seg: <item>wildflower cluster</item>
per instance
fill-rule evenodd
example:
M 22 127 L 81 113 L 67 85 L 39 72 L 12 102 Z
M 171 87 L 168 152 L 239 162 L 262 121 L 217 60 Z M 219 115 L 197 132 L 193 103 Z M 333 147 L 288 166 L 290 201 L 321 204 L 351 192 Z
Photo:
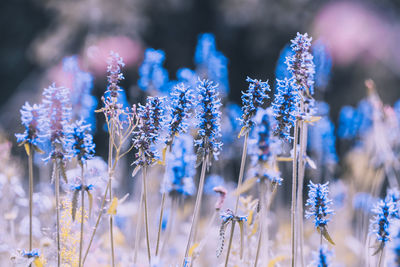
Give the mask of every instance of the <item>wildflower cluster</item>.
M 151 165 L 155 161 L 158 156 L 156 151 L 152 147 L 156 142 L 159 136 L 162 125 L 164 121 L 164 98 L 156 97 L 148 97 L 145 106 L 139 104 L 137 112 L 138 117 L 139 121 L 137 128 L 133 133 L 133 145 L 138 150 L 134 164 L 139 165 Z
M 262 82 L 261 80 L 253 79 L 247 77 L 246 81 L 250 83 L 247 91 L 242 93 L 242 109 L 243 113 L 241 121 L 243 126 L 244 131 L 240 132 L 243 134 L 250 131 L 254 124 L 253 118 L 256 113 L 258 108 L 262 107 L 265 101 L 265 99 L 269 98 L 266 92 L 271 90 L 267 82 Z
M 221 102 L 218 97 L 217 86 L 212 81 L 206 80 L 200 80 L 198 86 L 199 99 L 198 104 L 198 108 L 196 113 L 196 117 L 199 121 L 199 139 L 195 140 L 195 146 L 197 147 L 198 159 L 202 160 L 208 158 L 207 166 L 211 164 L 211 159 L 213 156 L 216 160 L 223 144 L 217 139 L 221 136 L 220 131 L 220 117 L 221 115 L 220 110 Z
M 169 132 L 167 137 L 166 144 L 170 146 L 172 144 L 174 137 L 181 133 L 185 133 L 187 131 L 188 125 L 186 121 L 189 116 L 189 110 L 193 103 L 193 99 L 192 90 L 187 86 L 183 83 L 175 85 L 171 94 L 171 105 L 169 106 L 170 116 L 170 121 L 168 127 Z
M 157 50 L 150 48 L 145 51 L 144 60 L 139 70 L 140 80 L 139 78 L 138 84 L 141 89 L 145 91 L 150 90 L 162 91 L 164 87 L 168 81 L 168 74 L 167 70 L 162 67 L 162 65 L 165 59 L 165 53 L 161 50 Z
M 284 80 L 277 80 L 277 86 L 274 100 L 272 104 L 273 111 L 277 124 L 274 130 L 274 134 L 285 140 L 293 139 L 290 134 L 290 130 L 294 124 L 299 111 L 298 103 L 299 99 L 299 95 L 297 93 L 295 88 L 293 79 L 284 78 Z
M 69 143 L 71 151 L 73 157 L 77 157 L 78 162 L 82 165 L 88 160 L 92 158 L 94 154 L 95 150 L 95 144 L 93 143 L 93 139 L 92 135 L 88 132 L 91 126 L 90 124 L 85 124 L 85 120 L 80 120 L 70 125 L 71 131 L 68 137 L 69 137 L 68 143 Z
M 286 63 L 288 67 L 289 72 L 293 75 L 295 82 L 296 89 L 302 92 L 304 92 L 310 97 L 314 92 L 313 85 L 314 87 L 314 82 L 315 66 L 313 62 L 313 57 L 310 51 L 312 38 L 308 37 L 307 33 L 303 34 L 297 33 L 296 38 L 290 41 L 292 42 L 291 47 L 294 52 L 294 55 L 288 56 L 286 59 Z
M 178 138 L 177 138 L 173 146 L 172 152 L 168 160 L 165 174 L 164 179 L 163 191 L 168 193 L 173 196 L 186 195 L 193 195 L 195 190 L 193 178 L 195 174 L 195 162 L 196 158 L 193 151 L 193 138 L 189 135 L 184 135 Z
M 309 218 L 314 217 L 314 223 L 316 228 L 320 229 L 325 228 L 329 220 L 327 217 L 328 215 L 333 214 L 333 210 L 329 207 L 332 205 L 332 200 L 328 198 L 329 191 L 328 186 L 329 182 L 322 184 L 315 184 L 310 181 L 309 186 L 308 199 L 305 205 L 311 207 L 306 212 L 305 218 Z
M 34 104 L 32 107 L 28 102 L 25 102 L 20 111 L 21 115 L 21 119 L 22 123 L 25 128 L 24 133 L 20 134 L 16 134 L 17 140 L 21 145 L 26 144 L 31 144 L 36 147 L 37 147 L 40 141 L 40 135 L 42 123 L 43 113 L 43 105 Z
M 311 266 L 320 267 L 327 267 L 331 266 L 331 262 L 332 254 L 333 254 L 328 248 L 326 245 L 323 245 L 319 248 L 318 252 L 313 252 L 313 261 Z
M 376 235 L 377 239 L 381 244 L 382 248 L 389 240 L 390 235 L 389 228 L 393 218 L 396 214 L 397 211 L 393 202 L 390 198 L 385 198 L 384 200 L 380 200 L 374 207 L 372 210 L 373 214 L 375 215 L 371 221 L 370 228 L 370 233 Z

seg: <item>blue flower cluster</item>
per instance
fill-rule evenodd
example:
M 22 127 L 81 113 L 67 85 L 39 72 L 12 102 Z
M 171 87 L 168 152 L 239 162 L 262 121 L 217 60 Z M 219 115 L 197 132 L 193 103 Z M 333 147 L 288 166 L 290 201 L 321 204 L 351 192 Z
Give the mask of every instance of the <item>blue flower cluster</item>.
M 254 79 L 247 77 L 246 81 L 250 83 L 247 91 L 242 93 L 242 109 L 243 113 L 241 121 L 243 126 L 245 130 L 242 134 L 249 132 L 255 123 L 253 119 L 258 109 L 262 107 L 266 99 L 270 97 L 265 93 L 270 90 L 268 83 L 268 81 L 264 82 L 260 80 Z
M 189 116 L 189 111 L 193 104 L 193 97 L 192 90 L 188 86 L 183 83 L 178 83 L 180 84 L 175 85 L 171 94 L 171 105 L 169 106 L 170 116 L 170 121 L 168 127 L 168 132 L 169 130 L 168 136 L 166 141 L 167 145 L 172 145 L 174 137 L 181 133 L 185 133 L 188 129 L 188 125 L 187 120 Z
M 43 129 L 44 136 L 50 140 L 51 146 L 50 156 L 62 158 L 66 155 L 65 151 L 69 151 L 66 145 L 65 139 L 68 135 L 70 133 L 68 125 L 71 118 L 70 90 L 64 87 L 56 87 L 54 83 L 49 87 L 44 89 L 43 96 L 43 117 L 41 129 Z
M 168 192 L 171 196 L 189 195 L 193 195 L 195 191 L 195 187 L 194 183 L 193 178 L 195 174 L 195 165 L 196 157 L 193 150 L 193 140 L 192 136 L 188 135 L 183 135 L 178 138 L 175 141 L 172 148 L 172 152 L 168 158 L 167 166 L 164 177 L 164 184 L 162 190 L 164 192 Z
M 23 144 L 28 143 L 26 144 L 31 144 L 34 146 L 38 146 L 40 140 L 40 135 L 42 123 L 41 121 L 43 117 L 43 106 L 35 104 L 32 106 L 27 102 L 25 102 L 20 111 L 21 115 L 21 121 L 25 129 L 24 133 L 20 134 L 15 134 L 18 143 Z
M 145 91 L 149 90 L 164 91 L 166 85 L 169 79 L 167 70 L 162 67 L 163 63 L 165 59 L 165 53 L 161 50 L 157 50 L 150 48 L 145 51 L 144 57 L 144 61 L 139 69 L 140 80 L 139 78 L 138 84 L 141 89 Z
M 308 194 L 308 199 L 305 206 L 309 206 L 309 210 L 306 211 L 305 217 L 308 218 L 314 217 L 314 221 L 315 227 L 320 229 L 325 227 L 329 221 L 326 217 L 331 214 L 333 214 L 333 210 L 329 207 L 332 205 L 332 200 L 328 198 L 329 190 L 328 186 L 329 182 L 322 184 L 314 184 L 311 180 L 308 185 L 309 189 Z
M 220 216 L 224 224 L 230 221 L 247 221 L 247 216 L 238 216 L 234 215 L 233 211 L 229 209 L 228 208 L 225 212 L 221 212 Z
M 313 57 L 310 52 L 312 37 L 308 37 L 307 33 L 303 34 L 297 33 L 295 39 L 291 40 L 291 47 L 294 52 L 294 54 L 286 58 L 286 63 L 288 67 L 289 72 L 292 74 L 295 81 L 295 85 L 297 90 L 304 92 L 310 97 L 314 92 L 314 82 L 315 66 L 313 62 Z
M 326 245 L 321 245 L 318 251 L 319 252 L 313 252 L 313 261 L 311 265 L 311 266 L 320 267 L 327 267 L 331 266 L 331 259 L 333 255 L 332 251 L 330 251 Z
M 315 86 L 320 90 L 325 90 L 329 82 L 332 65 L 332 58 L 326 46 L 321 40 L 318 40 L 313 43 L 312 50 L 313 60 L 315 64 Z
M 395 218 L 400 219 L 400 191 L 397 189 L 399 188 L 389 188 L 387 191 L 387 193 L 386 198 L 387 198 L 393 202 L 394 208 L 396 211 L 394 217 L 397 217 Z
M 134 147 L 138 150 L 134 164 L 139 165 L 151 165 L 155 161 L 158 156 L 156 151 L 151 147 L 156 143 L 163 125 L 164 119 L 164 98 L 156 97 L 148 97 L 145 106 L 139 104 L 137 114 L 139 121 L 137 128 L 133 133 L 133 143 Z
M 198 158 L 205 159 L 208 155 L 208 160 L 207 165 L 210 165 L 213 157 L 217 159 L 223 144 L 219 141 L 220 133 L 220 126 L 221 114 L 220 112 L 221 102 L 218 97 L 217 86 L 211 81 L 205 79 L 203 80 L 199 80 L 198 89 L 199 96 L 198 107 L 196 113 L 196 117 L 199 122 L 199 129 L 198 131 L 199 139 L 195 140 L 195 145 L 197 148 Z
M 288 140 L 292 139 L 290 134 L 290 130 L 294 124 L 299 112 L 298 101 L 299 103 L 299 96 L 296 91 L 293 79 L 284 78 L 283 80 L 277 80 L 277 86 L 274 100 L 272 104 L 273 111 L 277 124 L 274 130 L 274 134 L 278 136 L 284 140 Z
M 215 38 L 213 34 L 207 33 L 199 35 L 195 53 L 195 57 L 194 60 L 197 67 L 197 73 L 199 77 L 205 78 L 214 81 L 219 84 L 220 91 L 223 95 L 227 95 L 229 92 L 228 71 L 227 67 L 228 61 L 226 57 L 220 52 L 216 48 Z
M 338 137 L 342 139 L 352 139 L 363 135 L 371 128 L 372 124 L 372 118 L 373 108 L 371 104 L 368 100 L 361 100 L 358 105 L 356 109 L 350 106 L 344 106 L 341 110 L 339 116 L 339 120 Z
M 370 223 L 370 234 L 376 234 L 377 240 L 381 242 L 381 246 L 384 246 L 390 239 L 390 235 L 389 228 L 393 218 L 396 214 L 397 211 L 393 202 L 391 198 L 387 197 L 383 200 L 381 200 L 373 207 L 372 211 L 375 216 L 373 218 Z
M 78 162 L 82 165 L 89 159 L 93 158 L 95 151 L 95 144 L 93 143 L 93 139 L 92 135 L 88 132 L 91 126 L 90 124 L 85 124 L 85 122 L 82 118 L 81 120 L 77 121 L 70 126 L 71 132 L 68 137 L 67 141 L 70 147 L 71 153 L 73 157 L 77 157 Z
M 33 250 L 26 252 L 24 249 L 22 252 L 22 256 L 29 258 L 36 258 L 40 257 L 40 251 L 37 249 L 33 249 Z
M 95 96 L 91 95 L 91 92 L 93 88 L 93 78 L 91 74 L 87 72 L 82 71 L 79 66 L 78 58 L 79 57 L 75 56 L 63 58 L 63 70 L 70 76 L 72 84 L 71 87 L 71 101 L 73 108 L 73 119 L 77 119 L 82 118 L 91 125 L 91 130 L 94 131 L 95 129 L 95 124 L 96 120 L 94 115 L 97 104 L 97 100 Z

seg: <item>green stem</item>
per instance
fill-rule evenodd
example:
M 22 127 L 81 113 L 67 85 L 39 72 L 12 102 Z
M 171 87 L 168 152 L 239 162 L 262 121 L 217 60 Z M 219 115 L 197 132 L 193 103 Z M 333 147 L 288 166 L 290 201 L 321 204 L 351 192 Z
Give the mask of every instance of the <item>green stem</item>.
M 244 144 L 242 154 L 241 163 L 240 168 L 238 181 L 237 188 L 238 192 L 236 200 L 235 208 L 234 213 L 236 215 L 238 208 L 240 196 L 240 188 L 243 180 L 245 165 L 246 158 L 247 152 L 247 145 L 248 141 L 249 133 L 246 133 L 244 141 Z
M 265 212 L 264 214 L 264 212 L 267 207 L 266 208 L 265 197 L 266 192 L 265 185 L 265 181 L 262 180 L 260 186 L 260 195 L 259 197 L 261 202 L 260 219 L 259 217 L 260 226 L 260 230 L 258 238 L 257 246 L 256 255 L 254 266 L 255 267 L 257 267 L 259 257 L 259 253 L 261 249 L 262 243 L 262 237 L 264 229 Z
M 151 255 L 150 246 L 149 233 L 148 216 L 147 197 L 146 179 L 147 171 L 147 166 L 143 166 L 143 170 L 142 174 L 143 178 L 143 195 L 145 222 L 146 241 L 147 245 L 147 251 L 149 264 L 151 265 Z
M 82 163 L 80 164 L 81 166 L 81 218 L 80 233 L 80 237 L 79 256 L 79 265 L 80 267 L 83 266 L 82 257 L 83 244 L 84 226 L 84 195 L 85 189 L 84 168 Z
M 165 237 L 160 253 L 160 258 L 162 255 L 164 250 L 167 245 L 174 228 L 175 220 L 176 216 L 175 216 L 177 209 L 178 199 L 177 197 L 173 197 L 171 200 L 171 207 L 170 214 L 168 217 L 167 227 Z
M 59 182 L 60 175 L 59 171 L 60 167 L 58 165 L 57 160 L 54 160 L 53 166 L 55 173 L 55 187 L 56 207 L 56 233 L 57 253 L 57 266 L 60 267 L 61 265 L 61 254 L 60 235 L 60 194 L 59 190 L 60 184 L 59 186 L 60 180 Z
M 29 172 L 29 251 L 32 251 L 33 244 L 32 229 L 33 208 L 33 145 L 31 144 L 29 144 L 29 154 L 28 158 Z
M 164 211 L 165 202 L 166 194 L 167 193 L 163 192 L 162 196 L 160 212 L 159 219 L 158 229 L 157 236 L 156 249 L 155 256 L 157 256 L 159 251 L 159 246 L 161 233 L 162 223 Z
M 112 263 L 112 267 L 115 267 L 115 254 L 114 243 L 113 226 L 113 215 L 110 215 L 109 218 L 109 225 L 110 239 L 111 249 Z M 109 181 L 110 185 L 109 195 L 110 203 L 112 200 L 112 196 L 113 198 L 112 191 L 111 177 Z
M 137 262 L 137 258 L 139 247 L 140 236 L 141 230 L 141 226 L 143 217 L 143 184 L 142 187 L 141 194 L 140 198 L 139 209 L 137 217 L 137 222 L 135 238 L 134 258 L 134 264 L 135 266 Z
M 231 226 L 230 236 L 228 244 L 227 253 L 225 263 L 225 267 L 229 266 L 228 265 L 230 253 L 231 248 L 232 244 L 233 237 L 234 233 L 235 225 L 236 222 L 237 221 L 233 220 Z
M 303 249 L 304 245 L 303 228 L 303 189 L 304 185 L 305 165 L 305 161 L 304 159 L 306 151 L 307 137 L 307 126 L 305 122 L 301 120 L 300 125 L 300 138 L 299 168 L 298 180 L 297 203 L 298 212 L 297 216 L 298 234 L 298 239 L 300 251 L 300 260 L 301 266 L 304 266 L 304 260 Z
M 298 132 L 298 121 L 296 121 L 295 124 L 294 134 L 293 149 L 293 159 L 292 180 L 292 192 L 291 213 L 291 266 L 294 267 L 296 263 L 296 256 L 297 252 L 296 247 L 296 229 L 295 225 L 296 205 L 296 197 L 297 175 L 297 154 Z
M 201 205 L 202 196 L 203 192 L 206 169 L 208 159 L 208 155 L 203 158 L 203 159 L 201 172 L 200 177 L 199 185 L 197 193 L 195 205 L 194 209 L 194 213 L 192 219 L 190 231 L 188 240 L 185 251 L 184 259 L 182 265 L 182 267 L 184 267 L 186 262 L 191 245 L 194 232 L 195 225 L 197 225 L 197 223 L 199 212 Z

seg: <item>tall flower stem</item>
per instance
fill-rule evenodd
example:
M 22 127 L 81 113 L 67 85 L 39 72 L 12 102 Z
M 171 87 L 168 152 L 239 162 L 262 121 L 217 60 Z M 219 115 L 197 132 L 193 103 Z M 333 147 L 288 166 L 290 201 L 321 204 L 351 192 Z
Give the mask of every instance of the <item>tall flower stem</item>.
M 53 160 L 53 172 L 55 184 L 55 188 L 56 206 L 56 233 L 57 253 L 57 266 L 60 267 L 61 265 L 61 254 L 60 235 L 60 194 L 59 190 L 60 184 L 60 174 L 59 169 L 60 171 L 60 166 L 58 166 L 57 160 Z
M 294 267 L 296 263 L 296 257 L 297 253 L 296 244 L 296 224 L 295 226 L 296 218 L 295 219 L 296 211 L 296 199 L 297 177 L 297 147 L 298 139 L 299 123 L 296 119 L 294 130 L 293 152 L 293 159 L 292 180 L 292 192 L 291 213 L 291 266 Z
M 259 233 L 257 245 L 256 256 L 255 260 L 254 267 L 257 267 L 259 257 L 259 253 L 261 249 L 262 243 L 263 234 L 264 230 L 265 210 L 267 208 L 265 203 L 266 187 L 265 181 L 262 180 L 260 186 L 260 197 L 261 207 L 259 223 L 260 227 L 260 231 Z
M 245 164 L 246 160 L 247 152 L 247 148 L 249 133 L 248 131 L 245 135 L 243 148 L 241 162 L 239 174 L 237 189 L 237 196 L 235 206 L 234 214 L 237 215 L 238 208 L 239 204 L 240 194 L 241 187 L 244 175 Z M 228 244 L 227 253 L 225 264 L 225 266 L 227 266 L 229 261 L 229 257 L 231 248 L 233 235 L 234 233 L 235 224 L 236 223 L 232 222 L 231 230 L 229 240 L 230 240 Z
M 143 166 L 142 174 L 143 180 L 143 193 L 144 213 L 145 229 L 146 235 L 147 251 L 149 264 L 151 264 L 151 255 L 150 244 L 149 233 L 148 216 L 147 197 L 147 189 L 146 182 L 147 170 L 147 166 Z
M 244 142 L 243 150 L 242 153 L 240 169 L 239 173 L 238 184 L 237 186 L 238 192 L 236 200 L 235 208 L 234 213 L 236 215 L 238 208 L 240 196 L 241 185 L 243 180 L 245 165 L 247 153 L 247 149 L 249 133 L 248 131 L 245 135 Z
M 143 189 L 143 184 L 142 187 L 139 205 L 139 209 L 137 218 L 138 218 L 137 222 L 135 238 L 134 257 L 134 264 L 138 263 L 137 262 L 137 258 L 139 247 L 140 236 L 142 224 L 143 216 L 143 194 L 144 190 Z
M 31 144 L 29 144 L 29 153 L 28 157 L 29 173 L 29 251 L 32 251 L 32 245 L 33 241 L 32 234 L 32 227 L 33 207 L 33 145 Z
M 300 143 L 299 160 L 298 158 L 299 164 L 298 183 L 297 200 L 297 204 L 298 212 L 297 216 L 298 222 L 297 221 L 298 229 L 298 238 L 297 242 L 299 242 L 300 256 L 300 264 L 304 267 L 304 260 L 303 249 L 304 245 L 303 228 L 303 189 L 304 185 L 305 165 L 305 157 L 307 141 L 307 123 L 301 120 L 300 125 L 300 137 L 299 139 Z
M 85 186 L 84 172 L 84 168 L 82 163 L 80 164 L 81 166 L 81 218 L 80 233 L 79 260 L 79 265 L 80 267 L 83 266 L 82 257 L 83 244 L 84 226 L 84 194 L 85 190 L 84 186 Z
M 195 229 L 194 229 L 197 224 L 197 222 L 201 205 L 202 196 L 203 192 L 205 178 L 207 162 L 208 162 L 208 155 L 206 155 L 203 159 L 202 163 L 202 167 L 200 177 L 199 185 L 197 193 L 195 205 L 191 225 L 189 236 L 187 244 L 185 251 L 184 260 L 182 264 L 182 267 L 184 267 L 186 262 L 191 245 L 194 232 Z
M 115 124 L 114 119 L 111 119 L 109 126 L 110 126 L 109 131 L 109 152 L 108 159 L 109 179 L 108 183 L 109 185 L 109 192 L 108 190 L 109 196 L 109 200 L 112 201 L 113 194 L 112 193 L 112 180 L 114 171 L 112 170 L 115 169 L 111 167 L 113 164 L 113 154 L 114 140 Z M 109 221 L 110 244 L 111 251 L 112 263 L 112 267 L 115 267 L 115 254 L 114 247 L 113 226 L 113 216 L 111 215 L 110 214 Z
M 177 197 L 173 197 L 172 199 L 171 197 L 171 207 L 170 214 L 168 219 L 166 232 L 164 240 L 160 253 L 160 257 L 161 257 L 165 248 L 168 244 L 169 238 L 170 238 L 173 231 L 176 217 L 177 206 L 178 204 L 178 199 Z
M 159 247 L 160 239 L 161 234 L 162 222 L 164 211 L 165 204 L 166 194 L 164 191 L 162 194 L 161 205 L 159 219 L 158 229 L 157 236 L 156 249 L 155 256 L 157 256 L 159 251 Z

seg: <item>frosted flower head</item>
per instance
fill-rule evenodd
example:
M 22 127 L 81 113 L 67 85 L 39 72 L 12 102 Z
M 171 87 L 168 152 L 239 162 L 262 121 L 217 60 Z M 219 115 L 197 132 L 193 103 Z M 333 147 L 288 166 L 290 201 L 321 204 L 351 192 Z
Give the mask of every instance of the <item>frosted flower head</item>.
M 168 136 L 166 141 L 167 145 L 171 145 L 173 141 L 174 137 L 181 133 L 186 133 L 187 129 L 188 129 L 188 125 L 187 121 L 189 117 L 189 111 L 192 106 L 193 102 L 193 97 L 192 90 L 187 86 L 183 83 L 178 83 L 180 84 L 175 85 L 171 94 L 171 104 L 169 107 L 170 115 L 170 119 L 168 127 Z
M 153 89 L 158 91 L 162 90 L 164 86 L 168 83 L 168 74 L 167 70 L 162 67 L 163 63 L 165 59 L 165 53 L 161 50 L 157 50 L 150 48 L 145 51 L 143 63 L 139 69 L 140 78 L 138 82 L 139 87 L 144 91 Z
M 273 113 L 277 124 L 274 130 L 274 134 L 278 136 L 282 139 L 287 141 L 291 139 L 290 130 L 294 125 L 296 118 L 299 114 L 299 108 L 298 104 L 300 100 L 299 96 L 296 91 L 294 84 L 294 80 L 290 79 L 284 78 L 284 80 L 277 80 L 277 86 L 274 100 L 272 104 Z
M 331 266 L 332 262 L 331 259 L 333 255 L 332 250 L 331 252 L 325 244 L 323 245 L 321 245 L 321 246 L 317 252 L 313 252 L 313 261 L 311 264 L 311 266 L 320 267 L 327 267 Z
M 390 241 L 390 235 L 389 228 L 394 216 L 395 216 L 397 211 L 395 206 L 393 202 L 390 198 L 385 198 L 384 200 L 380 200 L 379 202 L 375 204 L 374 209 L 373 207 L 372 212 L 375 216 L 371 219 L 370 224 L 370 234 L 374 234 L 379 242 L 381 242 L 381 246 L 384 246 L 386 242 Z
M 80 164 L 84 164 L 89 159 L 93 158 L 95 151 L 95 144 L 93 143 L 93 139 L 92 135 L 88 132 L 90 129 L 90 124 L 86 124 L 84 120 L 79 120 L 74 123 L 70 126 L 71 128 L 71 132 L 69 135 L 68 144 L 69 142 L 70 149 L 73 157 L 77 157 L 77 159 Z
M 173 145 L 172 151 L 169 155 L 166 167 L 166 171 L 164 177 L 164 183 L 162 191 L 168 193 L 173 196 L 178 196 L 182 195 L 185 196 L 189 195 L 193 195 L 195 191 L 195 187 L 194 183 L 193 178 L 195 174 L 195 163 L 196 159 L 195 155 L 193 151 L 193 138 L 189 135 L 183 135 L 176 139 Z
M 138 125 L 136 129 L 133 133 L 133 144 L 136 148 L 138 150 L 134 164 L 139 165 L 150 165 L 158 158 L 158 154 L 153 148 L 153 146 L 156 142 L 159 136 L 162 127 L 164 122 L 164 110 L 165 112 L 164 103 L 165 98 L 155 97 L 148 97 L 145 106 L 139 104 L 137 111 L 137 115 L 139 120 Z
M 197 149 L 198 159 L 203 159 L 208 158 L 207 166 L 211 166 L 211 158 L 217 159 L 221 149 L 222 145 L 219 139 L 221 135 L 220 132 L 220 126 L 221 114 L 220 112 L 221 102 L 218 97 L 217 86 L 212 81 L 204 80 L 199 80 L 198 88 L 199 100 L 197 105 L 196 116 L 199 122 L 198 139 L 194 141 Z
M 37 146 L 40 141 L 40 134 L 42 123 L 42 119 L 44 114 L 43 105 L 39 105 L 35 104 L 32 106 L 27 102 L 25 102 L 20 111 L 21 115 L 21 120 L 22 124 L 25 128 L 24 133 L 15 135 L 17 138 L 17 142 L 23 144 L 27 143 L 32 145 Z
M 329 190 L 328 186 L 329 182 L 322 184 L 314 184 L 311 180 L 309 184 L 308 199 L 306 204 L 309 208 L 306 212 L 305 216 L 308 220 L 308 218 L 314 217 L 314 221 L 315 227 L 320 229 L 325 227 L 329 221 L 327 216 L 334 213 L 332 209 L 330 208 L 332 204 L 332 200 L 328 198 Z
M 250 83 L 247 91 L 242 93 L 242 110 L 243 114 L 241 120 L 245 132 L 249 132 L 251 130 L 255 123 L 253 119 L 257 111 L 257 109 L 262 107 L 265 101 L 265 100 L 269 98 L 266 92 L 270 91 L 270 88 L 268 84 L 268 81 L 264 82 L 260 80 L 254 79 L 247 77 L 246 81 Z
M 313 62 L 313 57 L 310 51 L 312 38 L 308 37 L 307 33 L 303 34 L 297 33 L 295 39 L 291 40 L 291 47 L 294 52 L 294 55 L 288 56 L 286 59 L 286 63 L 288 67 L 289 72 L 293 75 L 295 82 L 296 89 L 305 93 L 310 97 L 314 92 L 314 82 L 315 66 Z
M 118 92 L 122 90 L 121 89 L 119 85 L 119 82 L 124 79 L 123 72 L 122 74 L 122 69 L 125 65 L 123 61 L 122 57 L 120 57 L 118 53 L 111 51 L 107 63 L 107 70 L 108 74 L 107 78 L 108 82 L 107 92 L 110 92 L 110 96 L 114 98 L 118 98 Z

